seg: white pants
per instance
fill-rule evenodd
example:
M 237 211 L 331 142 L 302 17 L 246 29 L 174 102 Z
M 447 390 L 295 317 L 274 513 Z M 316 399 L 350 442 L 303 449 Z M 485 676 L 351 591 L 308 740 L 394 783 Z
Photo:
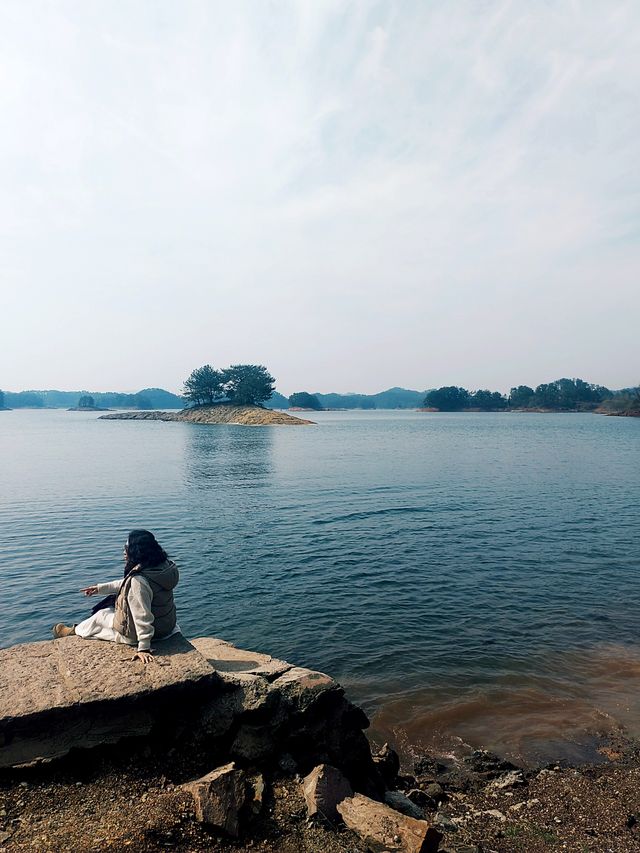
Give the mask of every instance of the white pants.
M 84 620 L 75 627 L 75 634 L 86 639 L 96 639 L 125 644 L 130 645 L 137 645 L 137 641 L 128 638 L 121 634 L 113 628 L 113 624 L 115 616 L 115 609 L 111 607 L 101 609 L 91 616 Z M 177 624 L 171 633 L 162 639 L 166 639 L 171 636 L 177 633 L 181 633 L 179 626 Z
M 77 625 L 75 629 L 76 635 L 86 639 L 92 638 L 130 645 L 136 645 L 135 641 L 129 639 L 115 630 L 113 626 L 115 615 L 115 609 L 111 607 L 101 609 Z

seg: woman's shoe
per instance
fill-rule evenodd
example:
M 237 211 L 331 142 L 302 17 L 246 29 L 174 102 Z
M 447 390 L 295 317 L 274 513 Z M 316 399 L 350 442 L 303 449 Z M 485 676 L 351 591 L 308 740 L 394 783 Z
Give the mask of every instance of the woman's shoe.
M 62 623 L 58 623 L 53 627 L 52 631 L 54 638 L 60 638 L 68 636 L 75 635 L 75 626 L 69 627 Z

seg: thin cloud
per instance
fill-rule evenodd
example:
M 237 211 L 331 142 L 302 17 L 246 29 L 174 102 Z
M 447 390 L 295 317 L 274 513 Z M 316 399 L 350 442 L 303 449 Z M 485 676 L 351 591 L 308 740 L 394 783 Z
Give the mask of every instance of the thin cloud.
M 445 4 L 383 2 L 198 3 L 40 3 L 20 0 L 0 7 L 0 180 L 0 227 L 3 327 L 0 349 L 5 387 L 131 387 L 160 384 L 176 389 L 192 367 L 203 362 L 267 362 L 283 389 L 371 390 L 396 383 L 421 388 L 449 381 L 504 388 L 517 381 L 533 383 L 567 373 L 615 386 L 637 382 L 638 181 L 640 12 L 635 4 L 489 2 Z M 136 341 L 135 353 L 109 346 L 115 332 L 124 345 Z

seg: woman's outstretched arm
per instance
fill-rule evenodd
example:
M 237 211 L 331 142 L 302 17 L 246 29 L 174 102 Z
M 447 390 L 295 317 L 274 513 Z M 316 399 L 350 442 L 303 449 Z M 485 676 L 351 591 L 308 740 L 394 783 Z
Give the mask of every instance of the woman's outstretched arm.
M 88 586 L 79 590 L 86 596 L 90 596 L 98 594 L 110 594 L 117 593 L 123 582 L 123 578 L 110 582 Z

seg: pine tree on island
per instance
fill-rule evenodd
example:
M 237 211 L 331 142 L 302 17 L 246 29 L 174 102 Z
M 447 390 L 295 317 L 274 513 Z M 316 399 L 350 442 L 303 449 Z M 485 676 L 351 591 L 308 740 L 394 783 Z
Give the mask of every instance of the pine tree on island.
M 194 370 L 185 381 L 183 392 L 185 398 L 194 406 L 211 406 L 217 403 L 241 406 L 260 406 L 272 396 L 275 386 L 275 379 L 263 365 L 235 365 L 219 370 L 208 364 Z
M 184 382 L 183 395 L 192 405 L 212 405 L 225 397 L 222 371 L 216 370 L 211 365 L 207 364 L 194 370 Z
M 225 392 L 230 402 L 235 405 L 260 405 L 270 399 L 275 389 L 275 379 L 263 365 L 233 365 L 223 371 Z

